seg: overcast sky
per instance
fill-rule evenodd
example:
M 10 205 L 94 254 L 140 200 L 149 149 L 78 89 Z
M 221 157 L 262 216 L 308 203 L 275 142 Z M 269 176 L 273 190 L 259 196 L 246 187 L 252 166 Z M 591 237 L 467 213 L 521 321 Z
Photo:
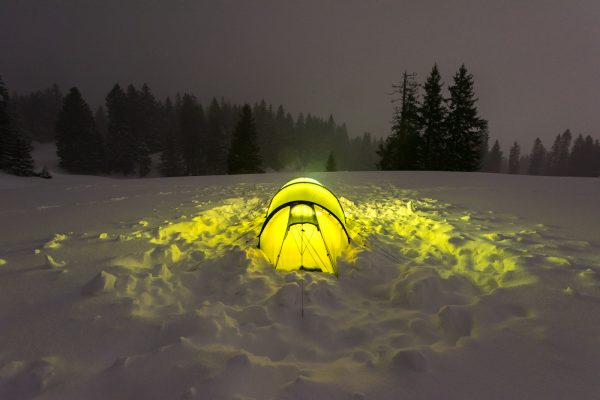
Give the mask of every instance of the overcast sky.
M 489 120 L 491 137 L 499 138 L 504 149 L 515 139 L 528 149 L 536 136 L 542 137 L 547 147 L 555 135 L 568 127 L 574 132 L 600 137 L 600 1 L 530 0 L 474 1 L 359 1 L 355 0 L 325 1 L 248 0 L 226 1 L 114 1 L 0 0 L 0 73 L 11 91 L 25 92 L 49 86 L 56 81 L 64 90 L 77 85 L 92 104 L 97 106 L 114 83 L 148 83 L 158 97 L 191 90 L 204 102 L 214 95 L 238 102 L 265 101 L 283 105 L 294 114 L 300 111 L 326 116 L 331 113 L 339 121 L 346 121 L 351 135 L 367 131 L 380 136 L 388 135 L 392 110 L 389 93 L 392 83 L 399 81 L 403 71 L 416 72 L 422 82 L 436 61 L 447 84 L 462 62 L 474 74 L 481 115 Z

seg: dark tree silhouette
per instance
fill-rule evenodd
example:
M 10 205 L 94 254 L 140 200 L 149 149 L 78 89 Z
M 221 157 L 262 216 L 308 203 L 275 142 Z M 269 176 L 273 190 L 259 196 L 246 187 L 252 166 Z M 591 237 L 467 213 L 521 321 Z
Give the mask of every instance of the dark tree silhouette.
M 135 171 L 141 176 L 147 175 L 150 170 L 151 165 L 150 152 L 150 142 L 158 139 L 152 138 L 158 134 L 150 132 L 156 132 L 157 122 L 157 113 L 154 99 L 146 85 L 146 93 L 138 91 L 133 85 L 129 85 L 127 89 L 126 98 L 126 117 L 131 135 L 131 147 Z
M 108 141 L 107 145 L 110 171 L 126 174 L 131 174 L 135 172 L 137 151 L 135 140 L 130 124 L 130 120 L 128 111 L 128 99 L 122 88 L 117 83 L 106 97 L 106 106 L 108 114 Z
M 595 161 L 595 151 L 593 139 L 589 135 L 584 139 L 580 133 L 574 142 L 569 158 L 568 164 L 569 176 L 579 176 L 586 177 L 596 176 Z
M 245 104 L 242 109 L 238 122 L 234 130 L 231 144 L 228 156 L 228 174 L 253 173 L 260 173 L 264 172 L 262 168 L 262 159 L 257 142 L 257 132 L 251 109 L 249 105 Z
M 149 153 L 154 153 L 162 150 L 162 139 L 160 130 L 161 126 L 161 117 L 159 105 L 148 85 L 144 83 L 141 88 L 141 90 L 137 92 L 137 112 L 139 116 L 139 125 L 138 129 L 140 138 L 137 141 L 145 143 Z
M 8 91 L 0 76 L 0 169 L 3 169 L 9 166 L 8 153 L 8 147 L 12 136 L 10 112 L 10 101 Z
M 419 135 L 420 123 L 418 97 L 418 85 L 414 79 L 415 75 L 404 72 L 401 85 L 393 85 L 394 92 L 398 97 L 395 101 L 399 101 L 400 105 L 395 108 L 391 135 L 384 142 L 377 152 L 380 158 L 378 165 L 379 169 L 386 170 L 413 170 L 420 169 L 421 165 L 419 152 L 420 139 Z
M 487 122 L 479 117 L 476 103 L 478 99 L 475 97 L 473 75 L 468 73 L 463 63 L 453 78 L 454 84 L 449 87 L 450 97 L 448 103 L 448 112 L 445 122 L 447 133 L 445 149 L 447 162 L 446 169 L 461 171 L 477 171 L 481 165 L 481 146 L 484 141 L 487 128 Z
M 447 161 L 447 157 L 445 145 L 446 139 L 444 123 L 446 116 L 446 111 L 441 91 L 442 89 L 441 77 L 436 63 L 433 68 L 424 85 L 424 96 L 419 111 L 422 129 L 421 138 L 421 151 L 424 169 L 429 170 L 441 170 L 446 169 Z
M 331 151 L 327 159 L 325 166 L 326 171 L 330 172 L 334 172 L 337 171 L 336 161 L 334 155 L 332 151 Z
M 0 76 L 0 168 L 15 175 L 22 176 L 29 176 L 33 175 L 33 160 L 31 156 L 31 146 L 29 141 L 15 123 L 15 117 L 12 113 L 9 94 Z
M 55 84 L 49 88 L 43 90 L 39 90 L 25 95 L 16 95 L 11 100 L 17 116 L 22 124 L 22 128 L 32 140 L 42 142 L 52 142 L 55 138 L 55 128 L 58 116 L 63 104 L 63 94 L 58 86 Z
M 568 128 L 562 135 L 558 133 L 548 157 L 548 161 L 547 170 L 549 175 L 558 176 L 563 176 L 568 175 L 568 161 L 572 136 L 570 131 Z
M 520 169 L 520 148 L 519 144 L 515 141 L 509 152 L 508 169 L 509 174 L 518 174 Z
M 98 174 L 104 166 L 104 145 L 101 137 L 95 128 L 94 119 L 90 108 L 81 95 L 80 91 L 74 86 L 64 99 L 62 108 L 58 116 L 56 127 L 56 136 L 57 154 L 60 159 L 60 165 L 69 172 L 81 174 Z
M 206 152 L 209 150 L 205 148 L 206 120 L 202 106 L 198 103 L 195 96 L 188 94 L 183 95 L 179 109 L 179 124 L 181 145 L 185 166 L 185 173 L 188 175 L 200 175 L 205 174 L 207 167 L 207 159 Z
M 102 106 L 99 106 L 94 114 L 94 120 L 96 129 L 102 140 L 106 143 L 108 136 L 108 122 L 105 110 Z
M 531 151 L 528 172 L 529 175 L 545 175 L 545 167 L 547 164 L 547 152 L 539 137 L 535 139 L 535 140 Z
M 226 141 L 225 126 L 222 120 L 221 108 L 215 97 L 213 98 L 208 109 L 207 126 L 207 134 L 205 143 L 205 147 L 210 150 L 207 153 L 207 173 L 212 174 L 221 174 L 225 172 L 226 168 Z
M 164 138 L 163 151 L 161 154 L 159 169 L 164 176 L 170 177 L 183 175 L 185 170 L 184 163 L 177 135 L 177 131 L 175 111 L 171 101 L 168 97 L 165 102 L 163 113 Z
M 594 160 L 595 160 L 594 164 L 595 176 L 600 176 L 600 142 L 599 140 L 595 140 L 594 145 Z

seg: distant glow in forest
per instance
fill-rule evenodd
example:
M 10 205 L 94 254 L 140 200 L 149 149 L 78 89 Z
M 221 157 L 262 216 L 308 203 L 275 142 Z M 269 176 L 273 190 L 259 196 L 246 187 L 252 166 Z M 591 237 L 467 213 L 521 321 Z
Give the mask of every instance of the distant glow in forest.
M 299 178 L 288 182 L 275 194 L 268 208 L 266 219 L 259 235 L 259 247 L 276 269 L 289 271 L 299 269 L 318 270 L 329 273 L 337 274 L 336 259 L 350 240 L 346 230 L 344 213 L 341 204 L 335 195 L 316 180 L 308 178 Z

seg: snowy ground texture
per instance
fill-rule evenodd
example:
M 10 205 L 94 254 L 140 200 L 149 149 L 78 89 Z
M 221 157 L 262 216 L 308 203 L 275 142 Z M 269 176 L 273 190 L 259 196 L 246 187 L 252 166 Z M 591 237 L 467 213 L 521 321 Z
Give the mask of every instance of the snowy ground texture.
M 312 174 L 341 197 L 353 241 L 338 263 L 339 277 L 311 272 L 278 273 L 254 246 L 269 200 L 280 185 L 297 175 L 270 174 L 247 176 L 127 180 L 55 174 L 54 180 L 0 176 L 0 399 L 537 399 L 600 399 L 600 181 L 588 179 L 449 173 L 346 173 Z

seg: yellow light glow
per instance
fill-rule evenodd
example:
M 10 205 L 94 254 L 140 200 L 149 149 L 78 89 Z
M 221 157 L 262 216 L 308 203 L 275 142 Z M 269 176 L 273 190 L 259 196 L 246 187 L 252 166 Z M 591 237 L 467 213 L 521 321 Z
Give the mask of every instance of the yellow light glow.
M 271 263 L 275 265 L 276 269 L 289 271 L 300 269 L 318 270 L 332 274 L 336 274 L 336 260 L 349 241 L 345 226 L 345 216 L 340 203 L 333 193 L 316 181 L 309 178 L 299 178 L 286 183 L 273 198 L 268 209 L 266 220 L 259 236 L 259 246 Z

